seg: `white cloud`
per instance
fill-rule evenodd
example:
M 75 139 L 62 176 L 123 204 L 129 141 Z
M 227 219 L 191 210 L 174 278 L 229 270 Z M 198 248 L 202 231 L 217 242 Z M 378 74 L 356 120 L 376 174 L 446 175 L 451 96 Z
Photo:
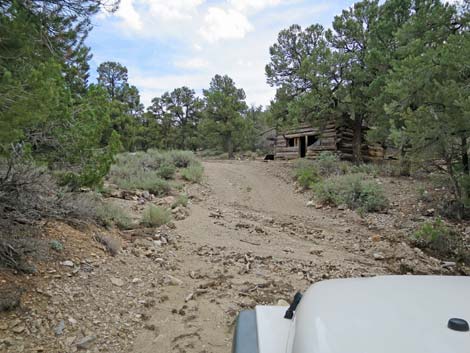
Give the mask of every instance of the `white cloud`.
M 200 69 L 205 68 L 209 66 L 209 62 L 206 60 L 202 58 L 188 58 L 190 59 L 180 60 L 175 63 L 176 68 L 177 67 L 187 69 Z
M 242 12 L 251 10 L 258 11 L 263 9 L 267 7 L 274 6 L 281 4 L 282 0 L 229 0 L 229 4 L 235 9 Z
M 174 20 L 191 19 L 194 14 L 196 9 L 206 1 L 204 0 L 170 0 L 172 1 L 164 0 L 143 0 L 149 7 L 151 14 L 166 20 Z
M 134 7 L 133 0 L 121 0 L 119 8 L 116 13 L 117 16 L 123 19 L 123 23 L 125 26 L 137 31 L 142 29 L 142 23 L 141 18 L 139 14 Z
M 239 39 L 244 38 L 247 33 L 253 30 L 253 27 L 248 20 L 246 16 L 236 10 L 230 9 L 226 10 L 219 7 L 210 7 L 205 17 L 203 26 L 200 30 L 200 34 L 209 42 L 215 42 L 221 39 Z
M 125 27 L 118 28 L 115 34 L 117 39 L 124 37 L 138 41 L 146 55 L 138 58 L 133 54 L 128 57 L 124 47 L 111 57 L 100 52 L 96 52 L 96 58 L 119 60 L 129 68 L 129 82 L 139 87 L 143 104 L 149 105 L 152 98 L 182 86 L 187 86 L 202 94 L 202 89 L 207 88 L 212 77 L 217 74 L 226 74 L 233 78 L 237 86 L 245 90 L 248 104 L 268 104 L 274 96 L 275 90 L 267 85 L 263 67 L 269 62 L 269 46 L 275 42 L 279 31 L 296 22 L 303 26 L 324 20 L 320 14 L 331 9 L 332 5 L 324 0 L 314 4 L 306 0 L 139 0 L 122 0 L 121 9 L 128 15 L 133 11 L 138 15 L 125 16 L 119 13 L 118 21 L 127 20 Z M 116 24 L 116 14 L 112 14 L 102 21 L 115 20 L 111 22 L 102 22 L 101 26 Z M 334 13 L 330 13 L 326 19 L 330 23 Z

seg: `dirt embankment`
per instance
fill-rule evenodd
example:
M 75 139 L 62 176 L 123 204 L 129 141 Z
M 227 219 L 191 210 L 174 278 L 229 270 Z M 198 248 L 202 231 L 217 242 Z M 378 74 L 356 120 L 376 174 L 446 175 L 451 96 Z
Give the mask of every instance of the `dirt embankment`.
M 405 273 L 424 274 L 453 273 L 454 269 L 442 267 L 441 262 L 408 245 L 402 231 L 410 220 L 402 206 L 412 202 L 406 197 L 394 197 L 395 209 L 387 214 L 371 215 L 361 218 L 353 211 L 307 207 L 308 196 L 294 191 L 295 187 L 283 171 L 282 165 L 274 163 L 213 161 L 204 164 L 206 176 L 204 184 L 190 187 L 187 191 L 192 201 L 188 218 L 175 222 L 175 228 L 147 229 L 137 236 L 123 234 L 123 251 L 116 257 L 107 257 L 99 246 L 94 250 L 87 247 L 84 255 L 72 259 L 73 264 L 69 267 L 63 263 L 45 270 L 42 277 L 36 280 L 37 290 L 27 293 L 21 309 L 2 315 L 0 330 L 0 350 L 11 352 L 71 352 L 79 350 L 94 352 L 176 352 L 180 353 L 229 352 L 234 320 L 239 310 L 261 304 L 273 304 L 289 300 L 297 290 L 304 290 L 313 282 L 330 278 Z M 51 228 L 86 243 L 85 235 L 56 224 Z

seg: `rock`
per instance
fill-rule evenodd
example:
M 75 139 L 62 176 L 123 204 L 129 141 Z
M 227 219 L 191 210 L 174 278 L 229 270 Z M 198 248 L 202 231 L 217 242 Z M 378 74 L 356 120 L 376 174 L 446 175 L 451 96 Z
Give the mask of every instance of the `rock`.
M 116 286 L 121 287 L 124 285 L 124 281 L 123 280 L 119 278 L 111 277 L 110 280 L 112 284 Z
M 18 334 L 22 333 L 25 329 L 25 326 L 23 325 L 19 325 L 15 326 L 12 330 L 13 332 Z
M 1 322 L 0 325 L 0 330 L 7 330 L 8 328 L 8 324 L 5 322 Z
M 74 263 L 72 261 L 68 260 L 64 261 L 61 264 L 64 266 L 68 267 L 72 267 L 72 268 L 74 267 Z
M 64 320 L 61 320 L 58 325 L 54 328 L 54 332 L 56 336 L 58 336 L 62 335 L 63 331 L 65 327 L 65 323 Z
M 153 243 L 151 240 L 142 238 L 137 238 L 136 240 L 135 238 L 134 244 L 135 246 L 144 248 L 148 248 L 152 247 Z
M 277 306 L 287 306 L 287 308 L 290 304 L 286 301 L 283 299 L 281 299 L 277 301 Z
M 315 208 L 318 209 L 319 209 L 323 208 L 323 204 L 319 203 L 317 203 L 316 205 L 315 203 Z
M 217 219 L 222 218 L 222 213 L 218 210 L 215 212 L 210 212 L 209 215 L 210 218 L 215 218 Z
M 375 260 L 384 260 L 385 258 L 383 254 L 379 253 L 374 253 L 373 256 Z
M 147 190 L 145 191 L 140 195 L 144 198 L 144 199 L 149 200 L 151 199 L 151 195 Z
M 309 251 L 310 254 L 314 255 L 318 255 L 318 256 L 322 254 L 323 252 L 323 250 L 319 249 L 311 248 Z
M 84 350 L 88 349 L 92 346 L 94 341 L 96 340 L 96 336 L 86 336 L 77 342 L 76 345 L 78 349 L 82 349 Z
M 347 209 L 347 205 L 343 204 L 339 205 L 337 207 L 338 210 L 345 210 Z
M 178 286 L 183 284 L 183 281 L 173 276 L 166 274 L 168 275 L 164 275 L 164 282 L 170 285 Z
M 120 190 L 112 190 L 109 194 L 110 197 L 117 198 L 124 198 L 123 196 L 123 192 Z
M 314 201 L 311 200 L 307 202 L 306 206 L 309 207 L 314 207 L 315 205 Z
M 441 264 L 442 268 L 449 268 L 457 266 L 455 262 L 447 261 L 443 261 Z
M 258 226 L 257 227 L 256 225 L 255 230 L 257 233 L 265 234 L 266 232 L 262 227 Z
M 68 320 L 69 323 L 73 325 L 77 324 L 77 320 L 73 319 L 75 318 L 69 317 Z
M 428 209 L 423 212 L 423 215 L 427 217 L 432 217 L 435 213 L 435 209 L 433 208 L 429 209 Z
M 168 196 L 163 198 L 162 198 L 159 203 L 169 205 L 173 205 L 171 204 L 175 203 L 176 199 L 174 196 Z
M 377 234 L 375 236 L 374 234 L 371 238 L 371 241 L 375 242 L 379 242 L 381 240 L 381 236 Z
M 141 282 L 141 279 L 139 278 L 133 278 L 132 283 L 136 284 L 137 283 Z

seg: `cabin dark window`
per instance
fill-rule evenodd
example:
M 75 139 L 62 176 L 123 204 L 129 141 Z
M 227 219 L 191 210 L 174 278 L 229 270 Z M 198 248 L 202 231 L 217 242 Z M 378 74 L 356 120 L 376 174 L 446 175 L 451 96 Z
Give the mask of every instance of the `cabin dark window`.
M 313 135 L 309 135 L 307 139 L 307 146 L 310 146 L 314 144 L 318 141 L 318 138 L 317 137 Z
M 289 147 L 294 147 L 295 145 L 295 139 L 293 138 L 286 138 L 286 146 Z

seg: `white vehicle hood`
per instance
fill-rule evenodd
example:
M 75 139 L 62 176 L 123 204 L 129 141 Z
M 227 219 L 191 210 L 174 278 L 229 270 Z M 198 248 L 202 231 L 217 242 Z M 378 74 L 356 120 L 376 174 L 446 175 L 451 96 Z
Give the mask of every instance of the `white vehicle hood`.
M 315 284 L 305 293 L 295 313 L 295 326 L 288 335 L 294 341 L 288 343 L 283 351 L 287 353 L 470 353 L 470 332 L 456 332 L 447 327 L 450 318 L 460 318 L 470 322 L 470 277 L 418 276 L 386 276 L 381 277 L 324 281 Z

